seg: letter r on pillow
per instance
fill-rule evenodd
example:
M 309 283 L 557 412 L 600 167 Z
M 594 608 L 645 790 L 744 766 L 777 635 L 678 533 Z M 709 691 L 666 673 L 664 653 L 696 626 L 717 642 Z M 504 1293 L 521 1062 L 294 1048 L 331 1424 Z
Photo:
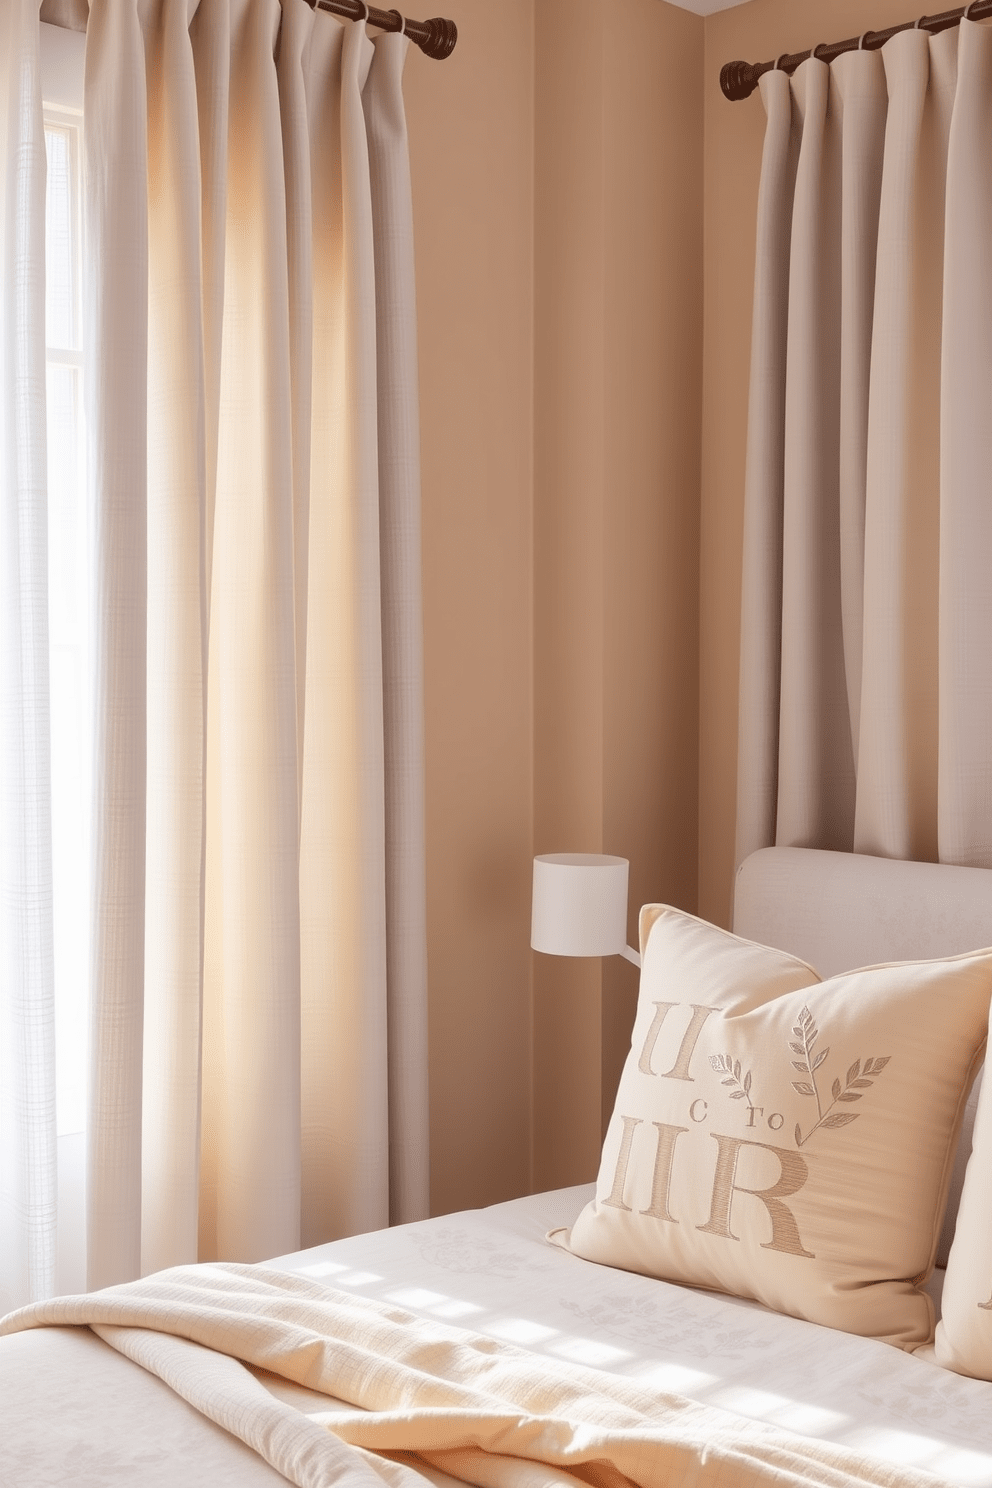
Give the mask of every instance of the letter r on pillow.
M 783 1200 L 799 1191 L 808 1179 L 808 1168 L 804 1159 L 797 1153 L 771 1145 L 710 1132 L 719 1146 L 713 1186 L 710 1217 L 706 1225 L 696 1226 L 699 1231 L 739 1241 L 730 1228 L 731 1207 L 734 1193 L 749 1194 L 764 1203 L 772 1224 L 772 1240 L 762 1243 L 762 1247 L 815 1260 L 815 1254 L 804 1249 L 794 1216 Z M 747 1188 L 735 1183 L 739 1153 L 743 1147 L 757 1147 L 775 1154 L 782 1168 L 776 1184 L 762 1189 Z

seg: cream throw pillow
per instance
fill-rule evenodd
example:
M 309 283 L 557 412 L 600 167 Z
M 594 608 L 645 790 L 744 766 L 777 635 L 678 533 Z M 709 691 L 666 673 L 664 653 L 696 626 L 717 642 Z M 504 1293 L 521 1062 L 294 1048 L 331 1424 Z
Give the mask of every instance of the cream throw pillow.
M 809 966 L 788 954 L 753 944 L 676 909 L 649 905 L 641 913 L 642 974 L 632 1042 L 602 1153 L 596 1196 L 570 1230 L 553 1232 L 555 1242 L 591 1261 L 757 1299 L 779 1311 L 911 1349 L 933 1337 L 933 1305 L 921 1287 L 932 1267 L 964 1103 L 984 1052 L 992 982 L 992 952 L 861 969 L 822 982 Z
M 972 1152 L 968 1162 L 941 1300 L 941 1319 L 936 1329 L 935 1352 L 938 1363 L 959 1373 L 986 1380 L 992 1379 L 992 1078 L 987 1074 L 982 1084 L 975 1121 Z

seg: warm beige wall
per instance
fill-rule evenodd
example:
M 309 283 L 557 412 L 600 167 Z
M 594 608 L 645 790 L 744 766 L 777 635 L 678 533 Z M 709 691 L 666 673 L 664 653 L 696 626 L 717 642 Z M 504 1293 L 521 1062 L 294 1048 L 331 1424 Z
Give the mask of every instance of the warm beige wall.
M 414 184 L 421 364 L 426 701 L 432 1212 L 495 1201 L 527 1191 L 530 1175 L 531 986 L 528 940 L 532 817 L 532 686 L 533 0 L 447 0 L 438 10 L 456 20 L 461 36 L 452 58 L 436 64 L 411 47 L 405 79 Z
M 636 943 L 636 907 L 645 899 L 664 898 L 694 908 L 696 881 L 698 462 L 700 428 L 702 69 L 703 24 L 698 17 L 657 0 L 538 0 L 536 16 L 535 319 L 535 646 L 534 851 L 608 851 L 631 859 L 631 939 Z M 540 1189 L 594 1177 L 604 1127 L 629 1039 L 637 975 L 626 962 L 576 962 L 536 956 L 534 994 L 534 1186 Z
M 436 1212 L 591 1175 L 629 1024 L 635 978 L 629 966 L 531 958 L 527 943 L 531 851 L 608 849 L 631 857 L 631 906 L 656 896 L 695 908 L 698 758 L 698 912 L 727 922 L 733 865 L 739 581 L 755 204 L 765 117 L 758 97 L 732 105 L 719 93 L 719 66 L 735 56 L 753 61 L 906 19 L 906 0 L 757 0 L 703 19 L 655 0 L 447 0 L 462 35 L 454 57 L 440 66 L 412 53 L 406 79 L 416 193 L 424 458 L 433 1201 Z
M 699 913 L 720 923 L 728 923 L 733 876 L 741 543 L 756 202 L 764 128 L 764 111 L 757 92 L 747 102 L 729 103 L 719 90 L 719 69 L 728 60 L 760 61 L 905 21 L 914 11 L 901 0 L 787 0 L 752 0 L 746 5 L 708 17 L 705 23 L 705 294 L 700 599 Z
M 446 0 L 461 33 L 454 57 L 439 66 L 411 51 L 406 82 L 415 196 L 422 397 L 433 1212 L 445 1211 L 592 1176 L 632 1017 L 636 976 L 631 966 L 532 958 L 529 948 L 530 861 L 534 850 L 618 851 L 631 859 L 631 939 L 641 900 L 662 897 L 693 908 L 696 884 L 698 511 L 702 292 L 702 20 L 661 0 Z

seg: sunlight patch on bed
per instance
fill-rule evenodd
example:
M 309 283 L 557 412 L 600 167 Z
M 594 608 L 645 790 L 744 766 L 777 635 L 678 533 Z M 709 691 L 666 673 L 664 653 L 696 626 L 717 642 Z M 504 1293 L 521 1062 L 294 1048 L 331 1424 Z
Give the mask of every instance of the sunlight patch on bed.
M 297 1274 L 319 1279 L 327 1279 L 333 1276 L 334 1284 L 343 1287 L 353 1287 L 370 1285 L 385 1280 L 381 1275 L 366 1271 L 358 1271 L 337 1263 L 326 1261 L 298 1268 Z
M 452 1301 L 448 1296 L 425 1288 L 411 1286 L 393 1289 L 383 1294 L 383 1300 L 391 1302 L 423 1312 L 436 1312 L 437 1308 Z
M 708 1396 L 708 1402 L 750 1418 L 767 1420 L 797 1433 L 813 1436 L 827 1435 L 836 1431 L 850 1419 L 841 1413 L 747 1385 L 731 1385 L 714 1392 Z
M 489 1335 L 509 1342 L 526 1346 L 538 1345 L 559 1334 L 557 1329 L 539 1324 L 530 1319 L 518 1318 L 499 1318 L 487 1322 L 485 1332 Z
M 960 1487 L 992 1484 L 992 1457 L 963 1448 L 954 1448 L 933 1438 L 889 1428 L 862 1427 L 844 1436 L 845 1444 L 900 1465 L 927 1468 Z
M 850 1418 L 842 1413 L 803 1402 L 787 1401 L 782 1407 L 769 1413 L 767 1418 L 777 1424 L 798 1434 L 816 1437 L 829 1435 L 844 1426 Z
M 567 1337 L 550 1347 L 545 1351 L 571 1361 L 594 1367 L 604 1367 L 632 1357 L 630 1351 L 618 1349 L 595 1340 L 575 1337 Z
M 454 1298 L 444 1298 L 436 1305 L 432 1306 L 429 1310 L 432 1315 L 442 1319 L 456 1320 L 484 1312 L 484 1308 L 478 1304 Z
M 992 1483 L 992 1457 L 984 1453 L 978 1453 L 965 1448 L 949 1449 L 944 1447 L 926 1464 L 936 1473 L 962 1488 L 983 1488 Z
M 678 1395 L 690 1394 L 707 1386 L 717 1383 L 717 1377 L 678 1363 L 669 1362 L 658 1364 L 653 1363 L 646 1368 L 632 1372 L 628 1377 L 635 1380 L 640 1386 Z
M 351 1269 L 345 1264 L 329 1261 L 321 1261 L 305 1266 L 295 1268 L 298 1274 L 316 1277 L 341 1274 Z M 273 1261 L 268 1265 L 275 1265 Z

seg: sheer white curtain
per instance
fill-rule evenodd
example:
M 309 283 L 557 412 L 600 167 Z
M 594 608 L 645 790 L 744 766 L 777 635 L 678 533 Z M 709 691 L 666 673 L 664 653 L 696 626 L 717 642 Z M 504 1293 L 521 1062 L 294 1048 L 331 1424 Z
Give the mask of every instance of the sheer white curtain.
M 56 1139 L 48 658 L 47 500 L 45 390 L 45 149 L 38 47 L 37 0 L 11 0 L 0 9 L 0 407 L 0 1310 L 49 1293 L 54 1286 L 56 1233 Z
M 87 419 L 95 561 L 95 748 L 93 956 L 85 1246 L 91 1288 L 199 1257 L 258 1259 L 331 1237 L 427 1214 L 426 1004 L 417 375 L 410 178 L 401 84 L 407 41 L 311 11 L 302 0 L 90 0 L 84 105 Z M 4 516 L 2 631 L 4 856 L 2 1202 L 10 1304 L 52 1290 L 55 1223 L 44 551 L 44 147 L 37 80 L 38 4 L 6 7 L 3 402 Z
M 824 847 L 889 856 L 992 866 L 992 388 L 992 186 L 988 149 L 992 134 L 992 30 L 969 21 L 931 38 L 918 29 L 897 34 L 880 52 L 848 52 L 831 65 L 810 58 L 791 79 L 775 70 L 760 80 L 768 118 L 759 199 L 745 512 L 737 830 L 737 858 L 771 843 Z

